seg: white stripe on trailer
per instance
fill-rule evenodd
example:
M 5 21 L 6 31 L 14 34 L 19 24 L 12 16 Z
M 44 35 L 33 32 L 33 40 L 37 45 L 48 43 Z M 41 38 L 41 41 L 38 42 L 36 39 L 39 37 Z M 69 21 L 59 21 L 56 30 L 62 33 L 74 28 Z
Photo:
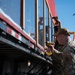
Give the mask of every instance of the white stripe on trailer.
M 12 34 L 11 35 L 15 37 L 15 32 L 16 31 L 12 30 Z
M 13 30 L 9 27 L 7 27 L 7 33 L 8 33 L 17 39 L 21 41 L 22 39 L 21 35 Z
M 22 38 L 20 34 L 19 33 L 19 38 L 18 38 L 21 42 L 22 40 Z

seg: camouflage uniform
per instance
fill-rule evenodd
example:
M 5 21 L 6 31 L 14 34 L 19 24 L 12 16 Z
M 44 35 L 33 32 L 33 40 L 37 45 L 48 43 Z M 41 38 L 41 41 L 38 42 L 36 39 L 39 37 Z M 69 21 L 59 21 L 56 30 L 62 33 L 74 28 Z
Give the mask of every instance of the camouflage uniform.
M 54 72 L 53 70 L 54 74 L 52 75 L 75 75 L 75 42 L 68 40 L 67 44 L 63 45 L 65 46 L 60 46 L 58 47 L 58 51 L 61 51 L 61 53 L 59 54 L 54 53 L 52 56 L 52 57 L 54 61 Z

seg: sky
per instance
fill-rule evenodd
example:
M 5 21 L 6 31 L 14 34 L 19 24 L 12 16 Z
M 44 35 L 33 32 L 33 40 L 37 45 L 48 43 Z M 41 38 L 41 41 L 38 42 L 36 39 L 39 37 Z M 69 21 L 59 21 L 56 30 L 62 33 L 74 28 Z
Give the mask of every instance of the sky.
M 59 21 L 60 19 L 62 26 L 62 27 L 67 28 L 69 31 L 74 32 L 75 32 L 75 15 L 73 15 L 75 12 L 75 0 L 55 0 L 56 8 L 57 13 Z
M 71 31 L 71 32 L 75 32 L 75 16 L 72 15 L 75 13 L 75 0 L 55 0 L 57 15 L 58 15 L 58 19 L 61 21 L 62 27 L 64 27 Z M 9 14 L 10 17 L 16 22 L 20 25 L 20 18 L 19 20 L 20 15 L 19 14 L 21 14 L 17 11 L 19 10 L 20 11 L 19 7 L 20 5 L 18 5 L 19 4 L 21 3 L 18 3 L 21 1 L 19 0 L 15 0 L 18 1 L 17 3 L 15 1 L 15 4 L 13 0 L 9 1 L 11 0 L 0 0 L 1 3 L 2 1 L 1 6 L 2 10 L 7 14 Z M 34 17 L 34 13 L 32 12 L 36 12 L 33 10 L 35 10 L 34 5 L 34 0 L 26 0 L 27 4 L 26 6 L 27 8 L 25 15 L 26 13 L 26 22 L 25 29 L 30 30 L 28 31 L 24 30 L 29 33 L 32 32 L 36 31 L 35 30 L 35 27 L 30 27 L 32 26 L 36 25 L 35 24 L 34 20 L 35 19 Z M 39 15 L 39 16 L 43 16 L 40 12 L 42 12 L 42 6 L 41 8 L 39 4 L 38 6 L 39 8 L 39 13 L 38 11 Z M 37 0 L 41 3 L 42 3 L 42 0 Z M 17 4 L 17 7 L 16 8 L 15 10 L 14 8 Z M 33 17 L 34 19 L 33 19 L 30 17 Z M 18 14 L 15 13 L 16 11 Z M 10 2 L 10 3 L 7 2 L 11 1 Z M 13 12 L 13 16 L 12 13 L 11 12 Z M 15 5 L 12 5 L 13 4 Z M 13 9 L 10 9 L 11 8 Z M 14 12 L 13 11 L 14 9 Z

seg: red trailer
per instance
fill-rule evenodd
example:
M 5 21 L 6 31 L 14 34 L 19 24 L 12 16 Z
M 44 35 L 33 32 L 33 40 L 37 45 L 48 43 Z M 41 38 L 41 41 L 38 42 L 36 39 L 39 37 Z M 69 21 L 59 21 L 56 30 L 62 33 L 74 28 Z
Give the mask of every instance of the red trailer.
M 45 52 L 45 48 L 44 50 L 47 41 L 53 41 L 51 40 L 53 37 L 52 35 L 53 33 L 49 31 L 53 31 L 53 28 L 50 28 L 51 25 L 52 27 L 53 23 L 55 27 L 58 24 L 54 24 L 57 22 L 57 16 L 56 9 L 55 5 L 54 0 L 41 0 L 41 3 L 40 0 L 0 0 L 0 75 L 29 75 L 33 74 L 37 75 L 51 75 L 52 70 L 52 66 L 53 66 L 51 57 L 46 55 Z M 49 28 L 48 32 L 44 29 L 47 27 Z M 33 36 L 30 36 L 30 34 L 33 34 Z M 39 18 L 42 17 L 42 19 Z M 40 24 L 39 22 L 40 20 Z M 48 19 L 45 19 L 46 18 Z

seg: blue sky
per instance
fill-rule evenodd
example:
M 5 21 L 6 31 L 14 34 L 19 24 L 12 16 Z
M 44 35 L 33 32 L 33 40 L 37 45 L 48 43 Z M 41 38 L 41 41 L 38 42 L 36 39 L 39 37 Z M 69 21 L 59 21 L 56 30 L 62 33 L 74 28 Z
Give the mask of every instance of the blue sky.
M 75 16 L 72 15 L 75 13 L 75 0 L 55 0 L 56 8 L 58 17 L 61 22 L 62 26 L 63 27 L 67 28 L 69 31 L 74 32 L 75 32 Z M 74 35 L 71 35 L 71 39 L 73 36 Z
M 62 26 L 63 27 L 64 27 L 71 31 L 75 31 L 75 16 L 72 15 L 75 13 L 75 0 L 55 0 L 56 8 L 58 17 L 61 22 Z

